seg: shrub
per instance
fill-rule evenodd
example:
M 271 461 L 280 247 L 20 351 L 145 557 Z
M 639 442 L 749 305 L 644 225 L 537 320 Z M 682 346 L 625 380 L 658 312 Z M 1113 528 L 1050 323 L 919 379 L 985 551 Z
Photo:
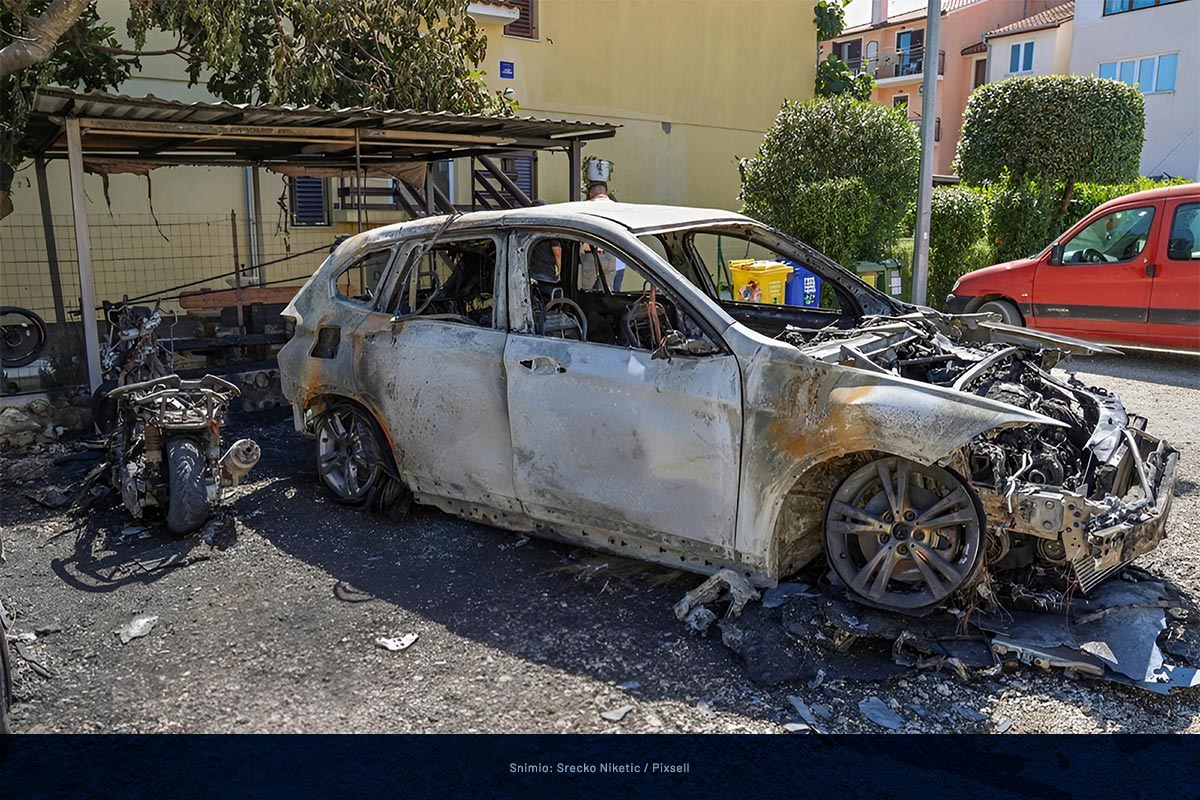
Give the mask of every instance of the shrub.
M 1078 75 L 1019 76 L 981 86 L 969 96 L 956 158 L 957 171 L 964 182 L 977 184 L 1000 180 L 1006 172 L 1015 182 L 1064 183 L 1064 209 L 1075 182 L 1119 183 L 1135 179 L 1138 173 L 1145 126 L 1144 100 L 1139 90 L 1118 81 Z
M 785 102 L 755 157 L 741 162 L 744 212 L 778 227 L 833 256 L 838 251 L 843 262 L 876 258 L 897 239 L 906 210 L 915 194 L 920 153 L 917 131 L 903 111 L 842 97 L 804 102 Z M 847 213 L 852 206 L 855 220 L 821 219 Z M 803 187 L 824 183 L 827 194 Z M 828 205 L 835 202 L 840 206 L 836 214 Z M 854 240 L 836 241 L 840 236 L 853 236 Z M 860 219 L 869 221 L 860 234 Z
M 986 265 L 990 252 L 985 239 L 988 217 L 988 199 L 985 194 L 963 186 L 936 187 L 931 198 L 930 245 L 927 301 L 935 307 L 941 308 L 957 277 Z
M 797 185 L 786 199 L 787 205 L 778 204 L 760 209 L 751 215 L 804 241 L 840 263 L 848 264 L 858 260 L 865 241 L 870 237 L 873 221 L 870 215 L 871 195 L 862 180 L 855 178 L 842 178 Z
M 1018 183 L 1007 177 L 990 191 L 990 206 L 989 239 L 993 245 L 992 263 L 999 263 L 1033 255 L 1039 252 L 1058 235 L 1103 203 L 1125 195 L 1158 187 L 1188 183 L 1185 178 L 1171 179 L 1163 182 L 1141 177 L 1131 182 L 1114 184 L 1082 183 L 1076 185 L 1066 211 L 1061 213 L 1062 184 Z

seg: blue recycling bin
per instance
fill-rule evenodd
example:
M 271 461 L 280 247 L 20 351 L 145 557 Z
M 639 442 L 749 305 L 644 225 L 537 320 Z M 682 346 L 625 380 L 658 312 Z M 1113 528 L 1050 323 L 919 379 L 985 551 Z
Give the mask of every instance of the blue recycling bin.
M 787 282 L 785 289 L 785 305 L 796 306 L 815 308 L 820 306 L 821 288 L 821 278 L 804 267 L 790 260 L 782 261 L 792 267 L 792 273 Z

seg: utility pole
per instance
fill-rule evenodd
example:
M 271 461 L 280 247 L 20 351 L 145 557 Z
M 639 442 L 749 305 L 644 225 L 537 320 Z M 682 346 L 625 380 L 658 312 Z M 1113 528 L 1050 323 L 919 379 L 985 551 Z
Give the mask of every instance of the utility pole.
M 923 70 L 921 124 L 921 151 L 912 270 L 912 302 L 923 305 L 927 303 L 929 241 L 931 210 L 931 198 L 933 187 L 933 167 L 936 125 L 936 101 L 939 60 L 939 41 L 941 0 L 928 0 L 924 48 L 922 59 Z

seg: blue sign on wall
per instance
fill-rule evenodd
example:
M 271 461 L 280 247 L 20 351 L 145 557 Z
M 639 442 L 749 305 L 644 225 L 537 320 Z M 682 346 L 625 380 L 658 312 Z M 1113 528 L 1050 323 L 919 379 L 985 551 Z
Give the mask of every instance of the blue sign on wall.
M 515 75 L 515 69 L 514 62 L 506 61 L 499 61 L 500 77 L 503 79 L 513 79 Z

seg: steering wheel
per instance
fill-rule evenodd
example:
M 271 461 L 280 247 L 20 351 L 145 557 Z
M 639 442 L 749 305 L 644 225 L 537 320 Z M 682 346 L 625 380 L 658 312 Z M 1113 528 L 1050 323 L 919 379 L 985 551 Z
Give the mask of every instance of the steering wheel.
M 587 325 L 586 316 L 581 307 L 574 301 L 565 297 L 558 297 L 550 300 L 546 303 L 543 311 L 543 315 L 548 315 L 556 307 L 561 305 L 565 307 L 565 312 L 575 318 L 580 330 L 581 336 L 581 340 L 587 341 Z
M 1093 248 L 1086 248 L 1080 255 L 1080 261 L 1083 263 L 1108 263 L 1103 253 Z

